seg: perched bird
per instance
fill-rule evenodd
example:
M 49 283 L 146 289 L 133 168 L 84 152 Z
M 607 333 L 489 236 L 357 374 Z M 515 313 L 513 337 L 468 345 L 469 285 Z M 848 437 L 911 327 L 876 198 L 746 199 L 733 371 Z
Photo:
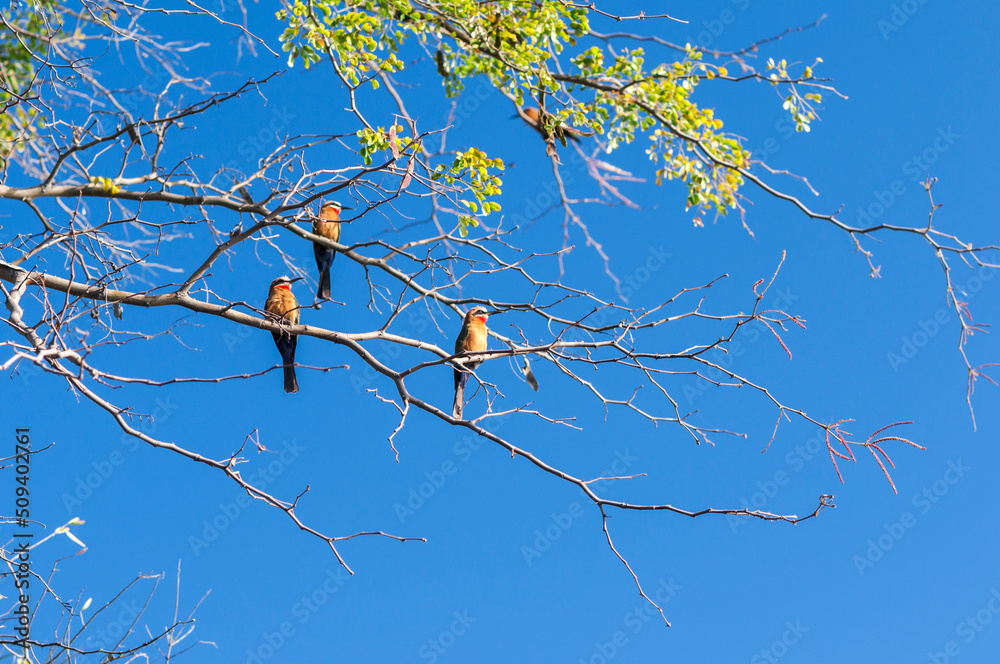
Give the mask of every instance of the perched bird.
M 247 205 L 254 205 L 253 197 L 249 190 L 244 186 L 237 187 L 237 192 Z
M 144 158 L 148 156 L 142 141 L 140 130 L 143 123 L 141 119 L 134 123 L 127 125 L 126 130 L 128 136 L 131 142 L 131 145 L 138 145 Z
M 554 133 L 556 138 L 565 146 L 567 138 L 575 142 L 579 142 L 581 137 L 592 136 L 594 133 L 586 133 L 563 124 L 556 125 Z M 542 137 L 548 140 L 544 130 L 544 120 L 540 116 L 540 110 L 536 107 L 525 107 L 520 112 L 531 121 L 527 123 L 542 135 Z
M 527 381 L 532 390 L 537 391 L 539 390 L 539 384 L 536 377 L 534 375 L 527 357 L 526 355 L 524 358 L 524 364 L 522 370 Z
M 303 278 L 290 279 L 286 276 L 282 276 L 271 282 L 264 310 L 279 321 L 293 325 L 298 325 L 300 315 L 298 302 L 291 291 L 291 284 Z M 284 378 L 284 389 L 286 393 L 294 393 L 298 391 L 298 386 L 294 368 L 297 339 L 296 335 L 283 332 L 271 332 L 282 359 Z
M 336 201 L 328 201 L 322 205 L 319 215 L 313 222 L 313 233 L 338 243 L 341 235 L 340 214 L 344 208 Z M 320 275 L 317 299 L 331 299 L 330 270 L 337 252 L 329 247 L 314 243 L 314 254 Z
M 476 306 L 466 313 L 461 330 L 455 344 L 455 355 L 467 352 L 481 352 L 487 350 L 487 342 L 488 332 L 486 325 L 488 317 L 492 312 L 481 306 Z M 482 363 L 482 359 L 477 357 L 462 359 L 456 358 L 455 362 L 465 369 L 454 369 L 455 398 L 453 408 L 453 417 L 461 420 L 464 403 L 464 392 L 470 373 Z

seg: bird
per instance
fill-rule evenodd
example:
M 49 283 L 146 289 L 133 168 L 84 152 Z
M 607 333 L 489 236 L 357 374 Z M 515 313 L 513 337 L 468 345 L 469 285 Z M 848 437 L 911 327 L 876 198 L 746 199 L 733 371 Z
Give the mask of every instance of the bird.
M 539 384 L 537 379 L 534 375 L 527 357 L 526 355 L 524 358 L 524 364 L 522 370 L 527 381 L 532 390 L 537 392 L 539 389 Z
M 247 205 L 254 205 L 253 197 L 249 190 L 244 186 L 241 185 L 237 187 L 237 192 Z
M 298 303 L 291 291 L 291 284 L 302 279 L 302 277 L 291 279 L 286 276 L 281 276 L 271 282 L 264 310 L 279 321 L 293 325 L 298 325 L 300 316 Z M 289 393 L 298 393 L 298 386 L 294 368 L 297 339 L 297 335 L 283 331 L 271 333 L 282 360 L 284 380 L 284 392 Z
M 313 220 L 313 233 L 335 242 L 339 242 L 341 233 L 340 214 L 344 208 L 337 201 L 327 201 L 322 205 L 318 217 Z M 314 253 L 320 276 L 316 299 L 331 300 L 330 275 L 330 270 L 337 252 L 333 249 L 317 243 L 313 243 Z
M 565 147 L 567 138 L 575 142 L 580 142 L 581 137 L 592 136 L 594 133 L 586 133 L 563 124 L 558 124 L 555 128 L 554 134 Z M 536 107 L 526 107 L 521 110 L 521 113 L 530 120 L 526 123 L 541 134 L 543 138 L 548 139 L 544 130 L 544 120 L 540 118 L 540 110 Z
M 465 314 L 462 327 L 455 344 L 455 356 L 467 352 L 481 352 L 487 349 L 488 332 L 486 323 L 490 314 L 500 312 L 492 312 L 481 306 L 475 306 Z M 456 364 L 460 364 L 464 369 L 454 369 L 455 397 L 453 407 L 453 417 L 461 420 L 464 403 L 464 392 L 470 374 L 483 362 L 478 356 L 462 360 L 456 359 Z

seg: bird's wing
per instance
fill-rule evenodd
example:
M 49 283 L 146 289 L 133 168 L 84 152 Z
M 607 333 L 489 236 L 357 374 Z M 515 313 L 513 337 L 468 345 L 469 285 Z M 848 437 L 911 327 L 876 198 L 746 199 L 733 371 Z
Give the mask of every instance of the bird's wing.
M 462 328 L 456 340 L 455 347 L 455 354 L 458 354 L 464 351 L 467 338 L 468 338 L 468 326 L 463 324 Z

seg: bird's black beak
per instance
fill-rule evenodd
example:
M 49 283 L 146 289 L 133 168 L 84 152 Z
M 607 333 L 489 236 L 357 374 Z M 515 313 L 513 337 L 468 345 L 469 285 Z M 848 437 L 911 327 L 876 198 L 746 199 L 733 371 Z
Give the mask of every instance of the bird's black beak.
M 514 115 L 510 116 L 509 120 L 510 119 L 516 119 L 521 117 L 520 114 L 515 113 Z
M 305 278 L 303 277 L 295 277 L 297 278 L 289 279 L 288 283 L 293 283 L 301 280 Z
M 504 313 L 504 310 L 490 310 L 492 311 L 487 311 L 486 310 L 485 315 L 490 316 L 496 315 Z

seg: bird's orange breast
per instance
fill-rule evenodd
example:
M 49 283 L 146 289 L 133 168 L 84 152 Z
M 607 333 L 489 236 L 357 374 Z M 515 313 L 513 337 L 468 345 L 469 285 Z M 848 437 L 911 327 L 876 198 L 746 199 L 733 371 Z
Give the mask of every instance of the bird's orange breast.
M 282 318 L 290 324 L 297 325 L 299 320 L 299 313 L 298 302 L 290 290 L 290 288 L 276 287 L 271 289 L 265 305 L 265 310 L 270 313 Z
M 478 352 L 487 350 L 487 330 L 485 325 L 481 322 L 477 319 L 471 322 L 469 326 L 466 347 L 466 351 Z
M 335 242 L 339 242 L 341 229 L 340 228 L 340 222 L 336 221 L 327 221 L 319 220 L 314 222 L 313 226 L 314 234 L 319 235 Z

